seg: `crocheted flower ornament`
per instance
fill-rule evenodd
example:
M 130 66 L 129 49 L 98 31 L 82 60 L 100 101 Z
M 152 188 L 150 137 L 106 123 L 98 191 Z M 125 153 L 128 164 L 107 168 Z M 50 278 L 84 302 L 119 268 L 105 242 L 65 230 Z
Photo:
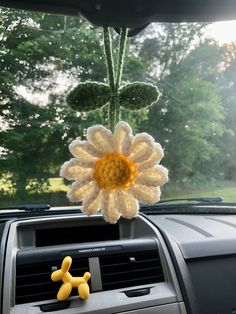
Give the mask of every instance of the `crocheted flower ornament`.
M 77 202 L 82 201 L 82 211 L 88 215 L 94 214 L 100 209 L 106 222 L 115 223 L 122 216 L 129 219 L 137 216 L 139 208 L 139 202 L 145 204 L 152 204 L 159 201 L 161 192 L 160 187 L 168 181 L 168 170 L 159 164 L 164 154 L 161 145 L 155 142 L 153 138 L 146 133 L 140 133 L 133 137 L 131 128 L 127 122 L 120 122 L 115 127 L 114 134 L 102 125 L 96 125 L 88 128 L 87 133 L 87 141 L 75 140 L 69 145 L 69 150 L 75 158 L 73 158 L 62 165 L 60 175 L 69 180 L 75 180 L 67 194 L 68 197 L 71 202 Z

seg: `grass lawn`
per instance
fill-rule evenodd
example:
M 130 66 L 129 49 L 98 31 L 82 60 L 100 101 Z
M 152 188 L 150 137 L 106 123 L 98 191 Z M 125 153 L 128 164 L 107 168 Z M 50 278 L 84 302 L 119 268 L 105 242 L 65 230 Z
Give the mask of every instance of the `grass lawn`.
M 68 189 L 68 187 L 67 186 L 63 184 L 63 179 L 61 178 L 53 178 L 49 179 L 50 186 L 49 188 L 49 192 L 53 192 L 62 191 L 66 192 Z
M 50 186 L 48 190 L 44 192 L 50 192 L 67 191 L 68 187 L 65 187 L 67 186 L 63 184 L 63 179 L 61 178 L 50 178 L 49 180 Z M 6 191 L 9 190 L 10 186 L 10 182 L 9 184 L 0 180 L 0 190 Z
M 204 187 L 204 189 L 200 189 L 186 192 L 181 193 L 181 192 L 176 193 L 174 190 L 169 197 L 168 195 L 168 197 L 164 195 L 163 199 L 166 198 L 172 197 L 183 198 L 194 197 L 215 196 L 219 196 L 221 197 L 226 201 L 230 202 L 235 201 L 236 203 L 236 182 L 229 182 L 225 181 L 219 183 L 219 186 L 215 187 Z M 50 192 L 62 191 L 66 191 L 69 189 L 63 184 L 63 180 L 60 178 L 54 178 L 50 179 L 50 185 L 51 185 L 49 189 Z
M 200 188 L 190 189 L 181 189 L 175 190 L 171 185 L 167 185 L 163 189 L 162 200 L 170 198 L 181 198 L 198 197 L 215 196 L 219 196 L 223 198 L 227 202 L 236 202 L 236 182 L 230 181 L 224 181 L 220 182 L 217 182 L 217 186 L 205 186 Z M 55 205 L 59 206 L 64 205 L 68 202 L 65 192 L 70 188 L 64 184 L 62 178 L 52 178 L 49 180 L 50 184 L 49 189 L 45 191 L 45 193 L 40 194 L 40 193 L 28 194 L 27 200 L 31 199 L 31 202 L 44 200 L 44 202 L 49 202 L 52 206 Z M 0 180 L 0 189 L 7 191 L 9 186 L 6 184 L 1 184 Z M 22 200 L 15 200 L 15 203 L 22 203 Z M 1 196 L 0 198 L 0 204 L 1 202 Z M 168 188 L 166 191 L 166 187 Z
M 236 183 L 234 187 L 219 187 L 202 190 L 197 190 L 187 193 L 179 194 L 175 195 L 171 195 L 171 197 L 185 198 L 192 197 L 199 197 L 214 196 L 218 196 L 222 197 L 224 201 L 229 202 L 236 202 Z

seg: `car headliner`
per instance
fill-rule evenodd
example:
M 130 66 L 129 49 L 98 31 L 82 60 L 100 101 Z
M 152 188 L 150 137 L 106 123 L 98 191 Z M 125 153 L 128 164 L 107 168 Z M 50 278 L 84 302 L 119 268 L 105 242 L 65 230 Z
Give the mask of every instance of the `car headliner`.
M 236 19 L 236 0 L 120 0 L 116 1 L 112 0 L 0 0 L 0 6 L 59 14 L 77 16 L 83 16 L 95 25 L 100 26 L 125 27 L 134 28 L 143 26 L 153 22 L 205 22 Z

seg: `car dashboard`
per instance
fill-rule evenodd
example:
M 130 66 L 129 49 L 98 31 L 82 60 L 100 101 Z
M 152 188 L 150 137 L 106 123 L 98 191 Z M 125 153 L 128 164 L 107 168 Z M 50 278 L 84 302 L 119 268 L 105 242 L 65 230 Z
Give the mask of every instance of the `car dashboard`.
M 2 222 L 0 226 L 1 242 L 1 313 L 73 313 L 169 313 L 188 313 L 213 314 L 236 313 L 236 279 L 234 275 L 236 271 L 236 215 L 160 214 L 141 214 L 133 220 L 120 219 L 119 223 L 112 225 L 104 222 L 100 214 L 88 217 L 80 213 L 64 215 L 35 215 L 35 217 L 19 217 Z M 75 288 L 67 301 L 57 301 L 56 296 L 62 282 L 52 282 L 51 277 L 52 271 L 59 269 L 64 256 L 72 256 L 71 275 L 80 276 L 88 270 L 91 274 L 90 286 L 91 296 L 85 301 L 79 299 Z
M 197 212 L 181 213 L 181 208 L 176 206 L 175 213 L 153 212 L 141 213 L 132 220 L 120 219 L 115 225 L 106 223 L 101 215 L 86 216 L 80 212 L 80 208 L 73 210 L 69 208 L 61 210 L 52 209 L 30 211 L 22 213 L 9 213 L 1 211 L 0 224 L 0 314 L 40 314 L 44 313 L 65 314 L 137 314 L 236 314 L 236 215 L 223 210 L 218 214 L 211 212 L 211 207 L 205 207 L 206 212 Z M 0 6 L 33 10 L 57 14 L 85 17 L 96 26 L 101 26 L 118 28 L 125 27 L 130 28 L 128 35 L 133 36 L 153 22 L 205 22 L 236 18 L 236 2 L 231 0 L 202 1 L 153 1 L 113 1 L 76 0 L 64 1 L 0 0 Z M 87 300 L 81 300 L 75 288 L 67 301 L 57 301 L 57 294 L 62 282 L 52 282 L 51 277 L 52 272 L 61 268 L 61 263 L 66 256 L 72 256 L 72 266 L 70 271 L 73 276 L 81 276 L 89 270 L 91 277 L 89 284 L 91 294 Z M 58 63 L 58 68 L 65 65 Z

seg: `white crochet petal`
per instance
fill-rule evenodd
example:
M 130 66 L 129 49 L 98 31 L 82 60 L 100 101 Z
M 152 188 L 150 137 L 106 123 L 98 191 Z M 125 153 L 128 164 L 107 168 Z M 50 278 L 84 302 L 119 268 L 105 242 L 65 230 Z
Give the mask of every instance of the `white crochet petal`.
M 69 149 L 72 154 L 76 157 L 81 155 L 82 154 L 87 154 L 91 156 L 89 157 L 97 158 L 95 157 L 100 157 L 101 155 L 93 146 L 86 141 L 83 141 L 76 139 L 77 140 L 73 140 L 71 144 L 69 145 Z
M 82 186 L 83 185 L 85 185 L 94 180 L 93 173 L 91 170 L 90 172 L 86 173 L 85 173 L 82 175 L 76 178 L 76 180 L 74 181 L 78 182 L 76 183 Z
M 65 178 L 68 180 L 75 180 L 82 177 L 88 178 L 91 177 L 92 179 L 92 169 L 90 168 L 86 168 L 80 167 L 76 158 L 74 158 L 64 163 L 61 167 L 60 172 L 60 176 Z
M 145 169 L 150 168 L 159 163 L 164 156 L 164 152 L 161 145 L 158 143 L 154 143 L 153 150 L 151 154 L 148 159 L 136 165 L 138 170 L 142 170 Z
M 95 164 L 97 159 L 100 155 L 94 148 L 94 147 L 87 142 L 85 141 L 75 140 L 69 145 L 69 149 L 73 156 L 74 155 L 76 157 L 77 163 L 79 166 L 84 167 L 93 167 Z
M 138 201 L 134 198 L 134 196 L 129 193 L 121 190 L 117 192 L 117 208 L 123 217 L 130 219 L 135 217 L 138 215 L 139 207 Z
M 106 129 L 104 126 L 100 125 L 94 125 L 96 126 L 89 127 L 87 131 L 87 139 L 90 144 L 99 152 L 101 153 L 110 152 L 114 151 L 113 142 L 113 136 L 110 130 Z
M 115 128 L 113 138 L 114 146 L 115 150 L 125 155 L 127 155 L 129 152 L 131 146 L 132 140 L 132 130 L 128 123 L 122 121 L 118 123 Z
M 82 184 L 81 182 L 75 181 L 71 186 L 71 187 L 67 193 L 67 196 L 71 202 L 79 202 L 90 194 L 92 190 L 96 188 L 96 183 L 92 181 L 86 184 Z
M 138 173 L 135 178 L 135 183 L 143 185 L 152 186 L 161 186 L 165 184 L 168 180 L 168 169 L 160 165 L 159 165 L 152 168 L 149 168 L 145 170 L 138 172 Z
M 90 215 L 95 214 L 99 209 L 99 208 L 100 188 L 96 185 L 90 192 L 83 200 L 82 210 L 85 214 Z
M 116 202 L 116 193 L 114 192 L 102 191 L 102 193 L 100 203 L 101 211 L 104 217 L 104 220 L 110 223 L 115 224 L 120 217 L 120 214 L 117 209 Z
M 145 204 L 153 204 L 159 201 L 160 199 L 161 192 L 159 187 L 153 187 L 142 185 L 135 184 L 129 189 L 129 193 L 131 193 L 140 203 Z
M 145 133 L 140 133 L 134 137 L 132 142 L 129 154 L 129 159 L 134 162 L 138 163 L 143 162 L 148 159 L 151 154 L 152 154 L 154 147 L 154 140 L 149 134 Z

